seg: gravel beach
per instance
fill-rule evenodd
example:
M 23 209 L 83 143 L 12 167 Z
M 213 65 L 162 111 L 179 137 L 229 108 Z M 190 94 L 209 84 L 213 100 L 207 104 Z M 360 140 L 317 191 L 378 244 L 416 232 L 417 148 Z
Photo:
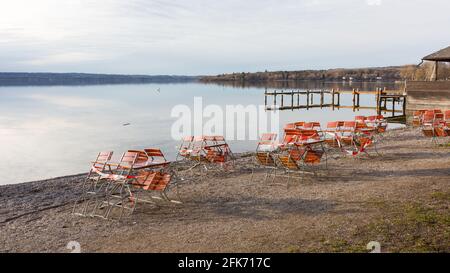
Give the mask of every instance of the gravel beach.
M 450 252 L 450 147 L 435 147 L 429 139 L 423 137 L 418 129 L 408 128 L 388 131 L 379 145 L 381 156 L 363 156 L 355 158 L 340 156 L 329 159 L 329 173 L 320 177 L 309 176 L 287 188 L 283 179 L 264 181 L 264 170 L 256 171 L 254 179 L 250 179 L 253 166 L 252 154 L 239 156 L 234 171 L 210 174 L 200 179 L 187 178 L 187 182 L 179 189 L 184 204 L 139 204 L 134 214 L 120 221 L 109 221 L 97 218 L 82 217 L 71 214 L 73 204 L 79 194 L 79 187 L 85 175 L 78 175 L 0 187 L 0 252 L 71 252 L 66 246 L 71 241 L 79 242 L 82 252 L 300 252 L 368 252 L 366 245 L 371 241 L 379 241 L 384 252 Z

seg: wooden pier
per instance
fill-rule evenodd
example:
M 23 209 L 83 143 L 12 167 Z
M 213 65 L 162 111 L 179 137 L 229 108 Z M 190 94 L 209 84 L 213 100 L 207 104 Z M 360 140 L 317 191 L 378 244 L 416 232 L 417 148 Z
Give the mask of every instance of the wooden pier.
M 378 115 L 390 113 L 392 117 L 398 118 L 405 116 L 406 110 L 406 95 L 403 94 L 403 91 L 382 89 L 380 88 L 372 91 L 362 91 L 358 89 L 348 90 L 330 89 L 332 90 L 305 90 L 279 91 L 275 90 L 270 92 L 266 89 L 265 94 L 265 102 L 266 110 L 286 110 L 305 109 L 307 110 L 317 108 L 331 108 L 332 110 L 347 109 L 351 109 L 355 112 L 361 110 L 375 110 Z M 373 95 L 375 98 L 374 102 L 375 106 L 361 106 L 361 95 Z M 352 95 L 352 105 L 344 105 L 341 103 L 345 95 Z

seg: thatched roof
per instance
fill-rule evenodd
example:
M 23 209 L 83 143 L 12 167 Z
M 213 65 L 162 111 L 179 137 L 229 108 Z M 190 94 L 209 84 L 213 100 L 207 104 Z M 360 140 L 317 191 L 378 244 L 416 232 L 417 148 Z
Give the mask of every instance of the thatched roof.
M 450 46 L 446 48 L 429 55 L 423 58 L 422 60 L 427 61 L 437 61 L 446 62 L 450 62 Z

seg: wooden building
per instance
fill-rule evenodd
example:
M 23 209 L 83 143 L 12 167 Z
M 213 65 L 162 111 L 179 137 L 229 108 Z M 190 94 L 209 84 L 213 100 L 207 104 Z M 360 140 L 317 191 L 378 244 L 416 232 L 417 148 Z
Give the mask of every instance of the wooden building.
M 438 68 L 441 63 L 450 62 L 450 47 L 440 50 L 423 58 L 422 61 L 429 61 L 434 62 L 433 72 L 430 81 L 409 81 L 406 83 L 407 103 L 407 112 L 408 120 L 410 120 L 414 111 L 424 109 L 435 109 L 450 110 L 450 81 L 444 79 L 440 77 Z

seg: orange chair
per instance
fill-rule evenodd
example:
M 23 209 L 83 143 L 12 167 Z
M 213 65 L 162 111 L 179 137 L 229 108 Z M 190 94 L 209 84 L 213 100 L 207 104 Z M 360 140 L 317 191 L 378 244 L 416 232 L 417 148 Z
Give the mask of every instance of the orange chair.
M 426 111 L 424 110 L 417 110 L 419 111 L 414 111 L 413 116 L 413 125 L 414 127 L 418 127 L 422 126 L 423 118 L 423 116 Z
M 259 151 L 266 152 L 271 152 L 275 150 L 276 150 L 277 146 L 276 140 L 278 135 L 274 133 L 267 133 L 262 135 L 257 145 L 256 151 L 259 152 Z
M 291 154 L 292 153 L 289 153 L 285 154 L 280 154 L 279 153 L 278 158 L 280 165 L 280 167 L 284 170 L 284 174 L 278 174 L 275 176 L 280 177 L 285 177 L 287 178 L 287 182 L 286 186 L 289 187 L 289 183 L 291 179 L 302 179 L 303 177 L 304 172 L 298 164 L 296 160 L 296 156 Z
M 149 149 L 144 149 L 144 150 L 147 155 L 149 159 L 149 163 L 166 163 L 167 161 L 166 157 L 164 155 L 160 149 L 159 149 L 147 148 Z
M 140 202 L 145 203 L 150 203 L 154 204 L 154 199 L 180 204 L 178 188 L 178 184 L 173 182 L 173 175 L 165 172 L 157 171 L 140 171 L 136 177 L 131 183 L 135 188 L 140 189 L 142 194 L 149 194 L 151 199 L 140 198 L 138 193 L 134 194 L 133 200 L 136 204 Z M 177 200 L 172 199 L 167 196 L 172 187 L 176 188 Z M 158 194 L 155 196 L 154 194 Z
M 325 143 L 331 148 L 339 148 L 340 146 L 340 144 L 337 138 L 337 134 L 339 134 L 340 126 L 340 122 L 336 121 L 337 122 L 329 122 L 327 123 L 327 127 L 325 131 Z
M 356 122 L 361 123 L 365 123 L 367 119 L 365 116 L 356 116 L 355 119 Z
M 275 159 L 273 154 L 270 152 L 257 152 L 255 157 L 258 168 L 262 168 L 266 170 L 266 173 L 264 181 L 266 181 L 271 174 L 272 174 L 276 175 L 276 171 L 278 167 Z M 253 181 L 255 166 L 252 170 L 251 181 Z
M 446 110 L 448 111 L 445 111 L 444 116 L 444 121 L 449 124 L 450 124 L 450 110 Z
M 190 155 L 192 151 L 192 147 L 194 138 L 193 136 L 188 136 L 183 138 L 177 154 L 176 160 L 179 160 L 180 157 L 187 159 Z
M 298 122 L 294 123 L 296 129 L 303 129 L 305 124 L 305 122 L 301 121 L 302 122 Z
M 96 195 L 103 190 L 103 187 L 107 184 L 108 180 L 103 176 L 99 175 L 102 173 L 107 173 L 112 174 L 111 166 L 109 164 L 113 154 L 112 150 L 107 152 L 100 152 L 92 163 L 90 170 L 81 187 L 81 193 L 79 197 L 75 202 L 72 213 L 78 215 L 82 216 L 86 216 L 91 205 L 95 203 Z M 82 211 L 78 211 L 80 205 L 82 205 L 81 210 Z

